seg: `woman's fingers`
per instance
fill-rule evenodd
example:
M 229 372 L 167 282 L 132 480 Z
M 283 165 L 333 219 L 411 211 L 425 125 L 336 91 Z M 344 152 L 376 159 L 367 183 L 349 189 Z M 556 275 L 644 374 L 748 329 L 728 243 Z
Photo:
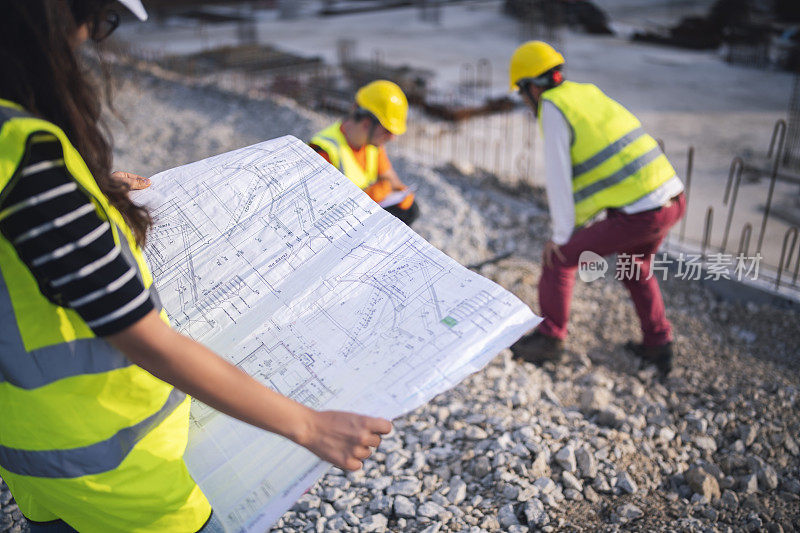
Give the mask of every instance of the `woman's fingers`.
M 363 462 L 353 457 L 349 457 L 344 465 L 336 465 L 345 470 L 349 470 L 353 471 L 358 470 L 363 466 Z
M 117 171 L 112 173 L 112 177 L 113 177 L 123 182 L 132 190 L 140 190 L 149 187 L 151 184 L 150 180 L 136 174 L 122 171 Z
M 372 452 L 368 447 L 362 446 L 356 446 L 353 451 L 353 456 L 358 459 L 362 461 L 370 456 Z
M 368 447 L 377 448 L 380 444 L 381 438 L 378 434 L 370 433 L 361 437 L 361 444 Z
M 391 432 L 392 428 L 391 422 L 385 419 L 381 418 L 371 417 L 367 417 L 367 421 L 366 425 L 369 430 L 374 433 L 381 434 L 387 434 Z

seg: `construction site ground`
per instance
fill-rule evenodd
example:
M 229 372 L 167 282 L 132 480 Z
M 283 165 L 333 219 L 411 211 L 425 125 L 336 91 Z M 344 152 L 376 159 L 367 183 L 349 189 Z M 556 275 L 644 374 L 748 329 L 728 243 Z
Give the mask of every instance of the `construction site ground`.
M 678 354 L 674 373 L 664 381 L 621 348 L 626 340 L 639 338 L 637 320 L 622 284 L 610 279 L 576 284 L 566 361 L 542 368 L 515 362 L 505 350 L 488 367 L 424 407 L 395 421 L 395 429 L 360 472 L 346 475 L 334 468 L 275 525 L 277 531 L 484 531 L 571 530 L 792 531 L 800 528 L 800 414 L 800 354 L 798 350 L 798 309 L 722 302 L 698 282 L 671 279 L 662 284 L 668 315 L 674 326 Z M 115 168 L 146 174 L 288 133 L 306 138 L 329 119 L 285 101 L 251 100 L 210 88 L 191 87 L 137 70 L 118 68 L 117 108 L 126 121 L 110 120 L 116 143 Z M 525 186 L 510 187 L 483 172 L 464 173 L 449 165 L 422 165 L 398 157 L 394 164 L 405 180 L 417 184 L 422 216 L 414 229 L 463 264 L 478 262 L 514 244 L 514 256 L 480 270 L 536 309 L 536 295 L 542 246 L 548 235 L 548 218 L 541 188 Z M 24 521 L 4 485 L 0 497 L 0 531 L 25 531 Z

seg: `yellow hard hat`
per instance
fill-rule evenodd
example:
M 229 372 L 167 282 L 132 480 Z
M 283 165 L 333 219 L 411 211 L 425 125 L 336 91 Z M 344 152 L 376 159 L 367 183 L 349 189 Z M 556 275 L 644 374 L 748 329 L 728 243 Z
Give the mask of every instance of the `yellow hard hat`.
M 355 97 L 357 105 L 373 114 L 384 128 L 396 135 L 402 135 L 406 130 L 406 120 L 408 109 L 408 101 L 401 88 L 396 84 L 387 80 L 376 80 L 359 89 Z
M 523 79 L 535 78 L 547 72 L 553 68 L 565 62 L 563 56 L 548 44 L 542 41 L 528 41 L 517 48 L 511 56 L 509 71 L 510 85 L 510 90 L 514 91 L 518 90 L 518 82 Z

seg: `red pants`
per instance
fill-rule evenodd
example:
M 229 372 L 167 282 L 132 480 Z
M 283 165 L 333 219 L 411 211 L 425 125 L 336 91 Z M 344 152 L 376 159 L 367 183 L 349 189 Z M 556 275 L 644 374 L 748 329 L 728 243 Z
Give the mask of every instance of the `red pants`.
M 656 277 L 650 277 L 651 260 L 670 228 L 683 216 L 685 209 L 685 196 L 681 194 L 660 209 L 633 214 L 626 214 L 618 210 L 608 210 L 607 218 L 577 231 L 560 249 L 566 260 L 562 261 L 554 254 L 552 267 L 543 266 L 541 279 L 538 287 L 540 308 L 544 320 L 538 329 L 542 334 L 561 339 L 566 338 L 570 302 L 580 253 L 588 249 L 603 257 L 613 254 L 630 254 L 639 266 L 640 272 L 638 276 L 622 276 L 622 281 L 630 293 L 643 331 L 643 344 L 649 346 L 660 346 L 672 340 L 671 327 L 666 317 L 663 301 Z M 615 270 L 611 265 L 605 277 L 614 275 Z

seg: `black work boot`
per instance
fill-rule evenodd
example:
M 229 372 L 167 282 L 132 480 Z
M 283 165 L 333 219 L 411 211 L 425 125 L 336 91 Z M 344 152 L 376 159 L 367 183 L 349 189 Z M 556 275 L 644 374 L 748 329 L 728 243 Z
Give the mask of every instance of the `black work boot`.
M 556 362 L 561 360 L 563 353 L 563 340 L 548 336 L 536 331 L 533 332 L 524 336 L 511 346 L 512 351 L 515 359 L 522 360 L 539 365 L 549 361 Z
M 629 340 L 625 345 L 625 349 L 629 351 L 634 355 L 655 366 L 663 376 L 668 375 L 672 368 L 672 363 L 674 355 L 673 343 L 669 342 L 663 345 L 657 346 L 646 346 Z

